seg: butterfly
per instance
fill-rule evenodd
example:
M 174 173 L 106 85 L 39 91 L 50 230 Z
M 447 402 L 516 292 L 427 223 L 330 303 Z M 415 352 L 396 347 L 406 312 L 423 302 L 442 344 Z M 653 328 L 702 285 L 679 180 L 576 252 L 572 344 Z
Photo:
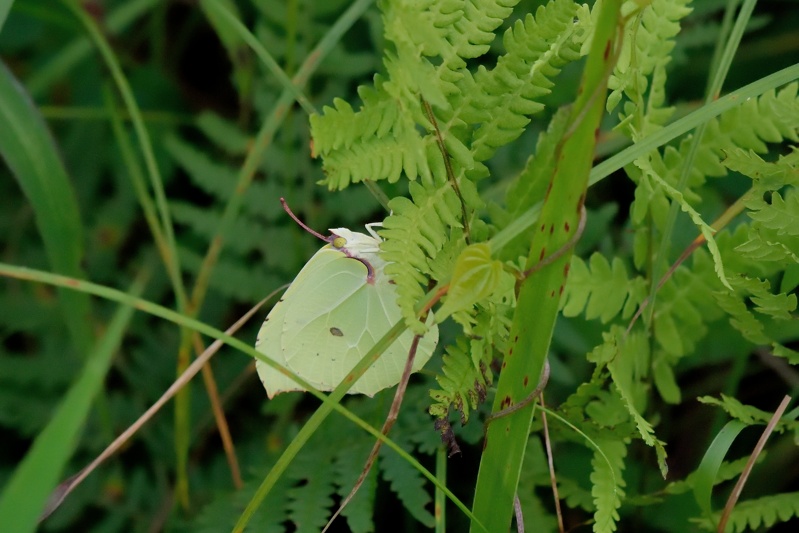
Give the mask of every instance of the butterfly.
M 287 368 L 321 391 L 332 391 L 362 358 L 395 324 L 403 319 L 397 303 L 396 287 L 384 272 L 386 263 L 379 255 L 380 238 L 373 228 L 376 224 L 367 224 L 368 235 L 343 228 L 331 229 L 331 237 L 323 237 L 300 223 L 303 227 L 329 243 L 315 253 L 298 274 L 279 302 L 270 311 L 257 336 L 256 349 L 267 357 Z M 406 329 L 354 384 L 348 392 L 371 395 L 400 381 L 414 335 Z M 270 399 L 281 392 L 305 390 L 291 379 L 261 361 L 256 361 L 256 369 Z M 413 372 L 420 370 L 430 358 L 438 342 L 438 329 L 431 312 L 427 319 L 428 331 L 419 342 L 413 366 Z

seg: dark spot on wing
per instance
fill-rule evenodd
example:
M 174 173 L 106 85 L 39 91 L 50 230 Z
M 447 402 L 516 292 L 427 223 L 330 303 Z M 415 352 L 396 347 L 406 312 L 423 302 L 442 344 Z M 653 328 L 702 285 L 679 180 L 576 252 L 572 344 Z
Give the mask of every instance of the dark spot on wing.
M 341 337 L 344 335 L 340 328 L 335 327 L 331 327 L 329 331 L 334 336 Z

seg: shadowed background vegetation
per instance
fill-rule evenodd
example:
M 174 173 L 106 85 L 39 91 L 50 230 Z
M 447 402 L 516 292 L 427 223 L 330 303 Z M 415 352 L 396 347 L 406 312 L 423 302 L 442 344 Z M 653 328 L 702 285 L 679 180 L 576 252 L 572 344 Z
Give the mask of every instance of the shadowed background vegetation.
M 308 115 L 341 98 L 357 109 L 362 103 L 356 90 L 383 71 L 384 36 L 380 10 L 369 2 L 295 0 L 189 1 L 117 0 L 87 2 L 15 0 L 0 31 L 4 83 L 1 122 L 21 127 L 6 142 L 0 176 L 0 260 L 91 281 L 142 297 L 224 330 L 261 298 L 290 281 L 321 244 L 286 217 L 278 200 L 282 196 L 311 228 L 359 227 L 386 217 L 386 209 L 362 183 L 332 193 L 318 183 L 326 178 L 320 160 L 313 158 Z M 236 468 L 225 454 L 209 400 L 209 380 L 194 379 L 185 396 L 161 411 L 119 454 L 86 479 L 39 529 L 43 531 L 228 531 L 268 471 L 320 401 L 306 394 L 284 394 L 268 402 L 250 358 L 224 346 L 212 361 L 213 377 L 235 447 Z M 0 285 L 0 483 L 4 488 L 96 350 L 95 341 L 121 329 L 106 350 L 109 367 L 74 442 L 64 441 L 69 460 L 51 475 L 62 480 L 87 464 L 167 389 L 197 349 L 176 325 L 141 311 L 122 318 L 116 302 L 7 277 Z M 699 302 L 679 322 L 679 328 L 700 328 L 705 335 L 678 334 L 688 344 L 674 368 L 674 384 L 656 384 L 663 396 L 653 399 L 646 414 L 669 449 L 670 482 L 690 475 L 729 416 L 723 411 L 695 401 L 697 396 L 726 394 L 771 413 L 784 395 L 799 391 L 799 373 L 783 359 L 776 358 Z M 319 428 L 253 517 L 252 531 L 317 531 L 357 478 L 374 439 L 335 414 Z M 402 457 L 383 449 L 380 463 L 332 531 L 414 531 L 435 526 L 432 485 Z M 651 447 L 631 446 L 623 472 L 629 499 L 621 509 L 621 531 L 684 531 L 700 512 L 686 487 L 664 488 Z M 798 62 L 799 50 L 797 2 L 760 2 L 749 24 L 723 89 L 726 93 Z M 705 0 L 685 18 L 668 67 L 667 100 L 682 117 L 701 105 L 726 2 Z M 630 209 L 637 187 L 619 171 L 588 190 L 588 227 L 575 253 L 586 260 L 594 252 L 631 259 Z M 605 325 L 572 300 L 570 318 L 558 320 L 553 339 L 547 404 L 558 407 L 595 369 L 584 355 L 602 342 Z M 492 177 L 478 183 L 483 201 L 503 203 L 509 183 L 519 175 L 557 108 L 575 99 L 582 62 L 567 64 L 557 79 L 557 90 L 538 99 L 546 106 L 519 138 L 504 146 L 487 163 Z M 413 377 L 392 438 L 432 471 L 443 451 L 428 408 L 441 358 L 433 358 L 426 373 Z M 589 477 L 593 451 L 573 435 L 564 437 L 556 456 L 567 526 L 589 530 L 594 504 Z M 799 455 L 790 430 L 775 438 L 747 485 L 747 497 L 799 491 Z M 463 454 L 448 460 L 448 486 L 469 507 L 481 452 L 482 420 L 491 408 L 488 401 L 470 425 L 452 424 Z M 531 531 L 556 530 L 540 441 L 531 442 L 529 473 L 520 483 Z M 719 179 L 703 189 L 702 215 L 711 222 L 750 187 L 741 172 Z M 302 106 L 224 14 L 243 22 L 289 78 L 308 75 Z M 393 394 L 386 390 L 373 398 L 349 397 L 344 405 L 377 428 L 384 419 Z M 136 117 L 87 27 L 96 27 L 124 76 L 141 113 Z M 617 152 L 630 141 L 612 128 L 619 110 L 608 115 L 597 149 L 601 158 Z M 592 283 L 631 291 L 626 274 L 591 262 Z M 789 321 L 770 324 L 768 334 L 797 349 L 795 309 Z M 161 187 L 175 233 L 154 237 L 151 229 L 161 215 L 157 188 Z M 698 235 L 686 216 L 673 232 L 673 250 L 681 251 Z M 500 34 L 545 2 L 521 1 L 496 33 Z M 748 456 L 760 433 L 749 429 L 731 449 L 728 459 Z M 484 56 L 471 60 L 468 68 L 494 64 L 506 49 L 498 37 Z M 15 162 L 14 138 L 33 148 L 29 178 L 23 178 L 26 161 Z M 466 531 L 469 521 L 451 504 L 447 509 L 447 531 Z M 235 336 L 252 345 L 265 309 Z M 407 180 L 378 185 L 389 198 L 407 194 Z M 454 323 L 441 328 L 441 346 L 462 334 Z M 768 273 L 776 286 L 796 288 L 782 271 Z M 339 36 L 325 42 L 348 8 L 352 13 Z M 765 160 L 788 153 L 787 144 L 771 144 Z M 220 234 L 225 242 L 217 256 L 208 252 Z M 712 265 L 706 254 L 704 268 L 712 279 Z M 135 129 L 139 119 L 150 140 Z M 726 491 L 712 507 L 723 508 Z

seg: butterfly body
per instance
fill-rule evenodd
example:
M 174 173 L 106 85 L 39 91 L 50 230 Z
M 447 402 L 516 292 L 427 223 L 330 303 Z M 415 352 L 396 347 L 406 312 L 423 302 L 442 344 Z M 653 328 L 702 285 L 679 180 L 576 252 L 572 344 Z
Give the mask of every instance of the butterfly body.
M 282 298 L 272 309 L 258 334 L 256 346 L 259 351 L 303 378 L 319 390 L 328 391 L 336 387 L 350 371 L 390 328 L 403 319 L 396 303 L 396 288 L 384 273 L 385 261 L 378 256 L 380 239 L 368 225 L 369 235 L 351 231 L 345 228 L 332 229 L 333 237 L 304 266 Z M 411 331 L 405 331 L 381 356 L 352 387 L 349 392 L 371 395 L 400 381 L 413 337 Z M 270 398 L 281 392 L 304 390 L 291 379 L 262 362 L 256 361 L 256 368 Z M 438 331 L 430 316 L 428 320 L 431 329 L 420 341 L 412 371 L 420 370 L 431 356 L 438 339 Z

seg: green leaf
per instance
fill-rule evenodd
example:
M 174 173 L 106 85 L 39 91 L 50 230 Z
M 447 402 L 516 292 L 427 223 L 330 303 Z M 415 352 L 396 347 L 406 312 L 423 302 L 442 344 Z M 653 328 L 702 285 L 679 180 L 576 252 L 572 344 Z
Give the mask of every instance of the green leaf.
M 740 432 L 746 425 L 740 421 L 732 420 L 727 423 L 716 436 L 706 452 L 696 472 L 695 482 L 693 490 L 694 498 L 703 514 L 709 519 L 713 517 L 711 502 L 712 489 L 716 482 L 717 476 L 724 458 L 733 442 Z
M 487 243 L 479 243 L 467 246 L 457 258 L 446 299 L 436 314 L 439 321 L 454 313 L 470 309 L 474 304 L 487 298 L 497 290 L 504 272 L 502 262 L 491 259 L 491 246 Z
M 81 279 L 86 277 L 80 264 L 84 256 L 84 239 L 76 196 L 49 130 L 27 93 L 4 64 L 0 64 L 0 153 L 31 204 L 39 231 L 45 246 L 52 270 L 65 275 Z M 90 301 L 85 294 L 59 289 L 59 304 L 71 334 L 74 347 L 81 355 L 87 352 L 93 337 L 90 327 Z
M 36 438 L 32 446 L 7 483 L 0 498 L 0 523 L 10 531 L 21 533 L 36 530 L 39 518 L 69 459 L 74 451 L 94 400 L 102 388 L 113 358 L 119 348 L 134 310 L 133 306 L 121 306 L 109 324 L 105 334 L 98 341 L 95 347 L 87 356 L 81 373 L 52 415 L 52 419 Z M 143 283 L 139 280 L 130 293 L 137 297 L 143 288 Z

